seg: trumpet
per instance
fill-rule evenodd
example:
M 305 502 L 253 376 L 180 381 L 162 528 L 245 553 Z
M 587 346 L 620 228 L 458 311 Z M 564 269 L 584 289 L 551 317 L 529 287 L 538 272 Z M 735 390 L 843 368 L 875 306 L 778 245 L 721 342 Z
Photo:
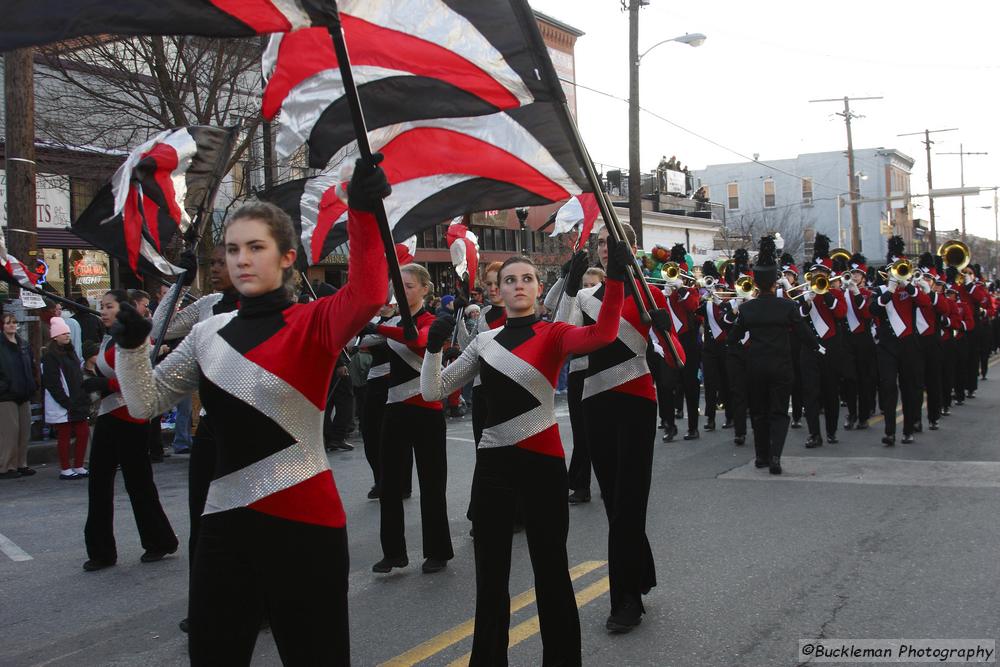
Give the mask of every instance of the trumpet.
M 698 286 L 710 290 L 714 290 L 719 281 L 712 276 L 704 276 L 696 281 Z

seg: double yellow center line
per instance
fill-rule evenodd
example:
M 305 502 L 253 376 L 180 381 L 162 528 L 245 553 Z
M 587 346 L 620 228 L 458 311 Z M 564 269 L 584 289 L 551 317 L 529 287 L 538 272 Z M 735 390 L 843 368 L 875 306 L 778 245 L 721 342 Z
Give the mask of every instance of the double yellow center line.
M 410 667 L 430 658 L 458 643 L 472 636 L 474 629 L 474 619 L 470 619 L 383 663 L 380 667 Z M 536 615 L 512 628 L 509 635 L 509 647 L 515 646 L 539 632 L 539 619 Z M 583 589 L 576 596 L 577 605 L 582 607 L 610 590 L 609 576 L 604 577 Z M 606 565 L 606 561 L 586 561 L 571 568 L 569 572 L 571 580 L 575 581 L 592 572 Z M 510 609 L 512 615 L 535 602 L 535 590 L 532 588 L 511 598 Z M 467 666 L 472 654 L 467 654 L 449 664 L 449 667 Z

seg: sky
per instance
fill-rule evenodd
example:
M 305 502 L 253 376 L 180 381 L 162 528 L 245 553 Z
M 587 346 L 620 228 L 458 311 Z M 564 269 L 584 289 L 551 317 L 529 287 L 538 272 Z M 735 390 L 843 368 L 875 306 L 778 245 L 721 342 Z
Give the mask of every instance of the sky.
M 812 99 L 875 96 L 885 99 L 852 102 L 852 111 L 863 116 L 852 121 L 854 148 L 892 147 L 917 160 L 911 174 L 911 192 L 927 193 L 924 136 L 897 137 L 903 133 L 958 127 L 958 131 L 931 134 L 934 188 L 960 186 L 959 156 L 937 152 L 988 152 L 965 157 L 965 186 L 1000 187 L 1000 53 L 995 32 L 1000 22 L 1000 3 L 993 0 L 953 0 L 949 2 L 878 0 L 803 1 L 771 0 L 765 4 L 740 0 L 704 0 L 684 3 L 652 0 L 640 13 L 639 52 L 661 40 L 688 33 L 703 32 L 708 38 L 698 49 L 679 43 L 664 43 L 643 58 L 640 70 L 640 105 L 701 137 L 692 134 L 647 113 L 640 115 L 642 170 L 653 170 L 662 155 L 675 155 L 694 170 L 713 164 L 747 161 L 732 151 L 766 160 L 792 158 L 801 153 L 846 149 L 846 132 L 840 103 L 809 103 Z M 627 168 L 628 17 L 619 0 L 531 0 L 532 7 L 585 32 L 576 44 L 576 82 L 622 99 L 618 100 L 578 88 L 577 105 L 581 132 L 595 162 Z M 966 199 L 968 233 L 994 237 L 993 192 Z M 960 198 L 935 199 L 936 226 L 940 230 L 960 227 Z M 915 217 L 928 219 L 927 199 L 916 199 Z M 842 183 L 829 184 L 848 189 L 846 172 Z

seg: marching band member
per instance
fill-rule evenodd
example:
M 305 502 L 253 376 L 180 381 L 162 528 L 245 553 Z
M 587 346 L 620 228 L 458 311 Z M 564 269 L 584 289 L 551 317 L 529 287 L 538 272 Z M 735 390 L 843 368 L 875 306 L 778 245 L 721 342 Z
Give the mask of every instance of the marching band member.
M 942 408 L 941 386 L 942 358 L 943 354 L 939 332 L 939 320 L 950 312 L 950 307 L 937 284 L 937 268 L 934 257 L 928 252 L 921 255 L 918 266 L 924 272 L 922 277 L 914 281 L 916 285 L 928 298 L 928 303 L 919 305 L 916 313 L 915 324 L 921 355 L 922 384 L 925 393 L 929 430 L 937 430 Z M 922 433 L 921 411 L 918 411 L 918 419 L 914 431 Z
M 801 314 L 807 319 L 819 342 L 818 349 L 803 349 L 800 356 L 805 412 L 809 433 L 805 448 L 814 448 L 823 445 L 820 429 L 819 412 L 823 408 L 827 440 L 830 444 L 838 442 L 836 435 L 840 408 L 838 378 L 841 358 L 837 322 L 845 318 L 847 307 L 843 292 L 834 286 L 831 279 L 831 286 L 825 294 L 817 295 L 810 288 L 798 299 Z M 829 257 L 829 238 L 817 233 L 814 244 L 814 259 L 810 270 L 832 278 L 832 263 Z
M 568 533 L 567 476 L 554 408 L 554 392 L 560 369 L 568 353 L 586 354 L 610 343 L 616 339 L 623 300 L 623 280 L 627 263 L 634 260 L 623 242 L 612 248 L 600 311 L 593 326 L 581 327 L 538 320 L 535 307 L 542 288 L 536 266 L 526 257 L 509 257 L 498 272 L 499 288 L 508 317 L 502 327 L 477 335 L 454 362 L 442 371 L 440 350 L 455 324 L 451 318 L 440 318 L 430 327 L 421 372 L 421 391 L 425 401 L 437 401 L 478 374 L 481 379 L 479 400 L 485 403 L 483 430 L 479 442 L 472 490 L 477 593 L 475 627 L 470 665 L 507 664 L 510 601 L 508 589 L 515 504 L 520 500 L 526 505 L 525 526 L 535 581 L 543 646 L 542 664 L 581 665 L 579 618 L 567 562 L 566 541 Z M 604 411 L 603 419 L 618 422 L 626 416 Z
M 792 415 L 791 428 L 797 429 L 801 428 L 801 421 L 803 413 L 803 395 L 800 364 L 800 343 L 798 338 L 794 336 L 790 340 L 794 377 L 791 395 Z M 777 296 L 788 298 L 786 293 L 797 285 L 800 272 L 794 261 L 793 255 L 785 252 L 781 258 L 781 266 L 782 276 L 777 291 Z
M 688 429 L 684 436 L 684 440 L 692 440 L 700 437 L 698 426 L 700 387 L 698 375 L 701 364 L 701 350 L 697 335 L 696 313 L 700 304 L 700 297 L 697 290 L 686 285 L 683 278 L 668 280 L 662 291 L 667 298 L 667 308 L 669 313 L 673 331 L 683 347 L 686 361 L 680 372 L 680 383 L 675 387 L 678 408 L 682 397 L 687 413 Z M 686 273 L 690 270 L 685 259 L 687 252 L 683 244 L 676 244 L 671 251 L 671 261 L 676 263 L 682 272 Z
M 149 326 L 130 308 L 119 314 L 118 363 L 122 392 L 130 409 L 143 416 L 157 415 L 197 389 L 210 415 L 217 446 L 217 464 L 201 523 L 191 591 L 190 648 L 193 665 L 249 664 L 265 608 L 282 661 L 288 664 L 348 664 L 350 659 L 347 605 L 348 554 L 344 512 L 323 446 L 322 425 L 326 393 L 340 350 L 379 308 L 387 291 L 386 263 L 371 211 L 390 190 L 383 172 L 375 165 L 358 162 L 349 189 L 350 266 L 348 283 L 335 295 L 306 304 L 293 304 L 289 290 L 296 256 L 297 236 L 288 215 L 270 203 L 250 203 L 237 210 L 226 223 L 224 238 L 228 270 L 242 298 L 239 311 L 215 316 L 195 326 L 181 344 L 154 370 L 150 365 L 147 343 Z
M 890 273 L 887 281 L 877 289 L 870 307 L 871 312 L 877 319 L 877 353 L 880 401 L 884 414 L 885 434 L 881 441 L 887 446 L 895 446 L 897 403 L 902 393 L 903 423 L 903 443 L 914 442 L 913 431 L 919 409 L 921 379 L 919 370 L 920 352 L 914 324 L 918 307 L 929 302 L 927 295 L 913 285 L 901 282 Z M 894 235 L 889 241 L 886 268 L 887 272 L 896 260 L 905 259 L 903 238 Z
M 742 337 L 727 336 L 726 355 L 726 372 L 729 383 L 729 394 L 734 432 L 734 444 L 742 447 L 745 443 L 747 428 L 747 415 L 749 391 L 747 365 L 749 334 L 745 333 Z M 726 280 L 735 291 L 738 279 L 750 276 L 749 254 L 746 249 L 740 248 L 735 251 L 733 264 L 728 268 Z M 751 298 L 740 296 L 738 292 L 736 296 L 725 303 L 724 321 L 731 326 L 737 318 L 740 306 Z
M 875 369 L 876 357 L 875 342 L 871 333 L 871 318 L 870 307 L 873 293 L 867 288 L 867 258 L 859 253 L 855 253 L 848 262 L 850 279 L 847 283 L 845 292 L 846 320 L 845 359 L 849 359 L 853 365 L 853 377 L 848 377 L 844 384 L 844 397 L 849 411 L 844 426 L 845 430 L 866 429 L 875 407 Z
M 704 374 L 706 431 L 713 431 L 717 428 L 715 420 L 717 405 L 720 401 L 725 405 L 725 429 L 731 425 L 732 410 L 725 367 L 727 333 L 730 327 L 726 322 L 724 316 L 723 300 L 716 295 L 714 287 L 708 290 L 697 312 L 704 322 L 702 357 L 703 373 Z M 702 276 L 711 278 L 716 281 L 722 280 L 714 263 L 710 260 L 705 262 L 702 268 Z
M 768 467 L 771 474 L 782 474 L 780 460 L 789 424 L 788 406 L 793 377 L 793 367 L 791 361 L 790 338 L 797 335 L 806 347 L 818 347 L 817 340 L 806 327 L 798 308 L 793 301 L 777 297 L 775 291 L 778 276 L 774 255 L 774 241 L 772 237 L 764 237 L 760 242 L 760 250 L 753 268 L 753 278 L 760 295 L 741 306 L 730 334 L 735 340 L 749 333 L 752 354 L 747 355 L 748 378 L 754 390 L 750 393 L 750 412 L 753 423 L 757 468 Z

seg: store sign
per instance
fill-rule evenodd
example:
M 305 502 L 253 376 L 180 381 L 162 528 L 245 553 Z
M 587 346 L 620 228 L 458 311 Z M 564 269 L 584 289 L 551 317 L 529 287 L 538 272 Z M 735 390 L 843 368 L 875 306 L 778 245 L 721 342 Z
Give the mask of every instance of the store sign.
M 76 285 L 84 286 L 99 285 L 109 285 L 109 272 L 108 267 L 105 261 L 95 260 L 95 257 L 85 257 L 72 263 L 71 269 Z
M 508 211 L 506 210 L 493 210 L 474 213 L 470 214 L 470 225 L 477 226 L 484 226 L 506 228 L 508 217 Z
M 36 220 L 38 228 L 51 228 L 64 229 L 70 226 L 70 199 L 69 178 L 65 176 L 42 174 L 36 174 Z M 0 169 L 0 225 L 7 226 L 7 180 L 5 171 Z
M 666 190 L 667 193 L 673 193 L 686 194 L 687 190 L 685 172 L 668 169 L 664 170 Z

